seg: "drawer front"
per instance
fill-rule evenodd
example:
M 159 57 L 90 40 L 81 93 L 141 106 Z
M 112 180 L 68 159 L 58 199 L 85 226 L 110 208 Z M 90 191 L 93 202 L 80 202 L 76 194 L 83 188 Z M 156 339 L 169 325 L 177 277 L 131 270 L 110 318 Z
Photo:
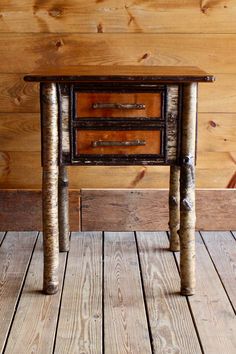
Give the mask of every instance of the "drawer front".
M 79 155 L 87 154 L 96 155 L 107 155 L 111 154 L 124 155 L 148 154 L 152 154 L 159 155 L 161 152 L 161 143 L 162 135 L 160 130 L 152 130 L 148 131 L 138 130 L 121 130 L 123 131 L 99 130 L 95 131 L 91 130 L 76 130 L 76 154 Z
M 85 118 L 156 118 L 162 118 L 162 110 L 163 106 L 162 101 L 162 92 L 152 93 L 91 93 L 75 92 L 76 119 Z

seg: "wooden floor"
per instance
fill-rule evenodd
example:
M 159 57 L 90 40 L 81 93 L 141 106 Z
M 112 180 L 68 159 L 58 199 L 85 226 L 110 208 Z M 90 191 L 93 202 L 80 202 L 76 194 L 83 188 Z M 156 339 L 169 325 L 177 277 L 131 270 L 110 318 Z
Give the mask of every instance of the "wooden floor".
M 60 253 L 60 292 L 54 296 L 46 296 L 41 293 L 43 264 L 42 243 L 42 235 L 37 232 L 14 232 L 0 233 L 0 352 L 12 354 L 43 353 L 95 353 L 117 354 L 130 353 L 136 354 L 157 353 L 186 353 L 190 354 L 205 353 L 219 354 L 236 353 L 236 232 L 202 232 L 196 234 L 197 262 L 197 291 L 195 296 L 187 298 L 179 295 L 179 277 L 178 262 L 179 254 L 174 254 L 168 251 L 168 236 L 166 232 L 148 233 L 104 233 L 99 232 L 75 233 L 71 234 L 71 249 L 69 254 Z

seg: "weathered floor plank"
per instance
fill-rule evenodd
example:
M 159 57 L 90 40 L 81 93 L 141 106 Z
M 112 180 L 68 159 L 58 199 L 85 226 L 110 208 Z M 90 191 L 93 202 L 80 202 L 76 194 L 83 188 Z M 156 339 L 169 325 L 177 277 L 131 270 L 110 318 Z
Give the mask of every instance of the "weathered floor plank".
M 230 232 L 201 232 L 201 234 L 215 266 L 228 295 L 235 312 L 236 314 L 236 241 Z
M 42 234 L 40 234 L 32 259 L 26 279 L 25 283 L 13 324 L 7 343 L 5 353 L 13 354 L 24 353 L 41 353 L 46 354 L 52 353 L 53 349 L 59 307 L 63 276 L 65 267 L 66 253 L 60 253 L 59 278 L 60 287 L 58 293 L 53 296 L 46 296 L 42 294 L 43 281 L 42 277 L 43 269 L 43 241 Z
M 88 232 L 86 233 L 72 233 L 70 251 L 69 253 L 64 286 L 58 327 L 56 340 L 55 353 L 81 353 L 102 354 L 102 232 Z
M 0 252 L 0 354 L 5 346 L 5 353 L 53 353 L 70 353 L 116 354 L 139 353 L 145 354 L 156 353 L 176 352 L 187 353 L 202 353 L 191 317 L 192 313 L 204 353 L 209 354 L 221 353 L 234 354 L 236 346 L 236 318 L 232 306 L 234 302 L 236 231 L 207 233 L 196 234 L 197 274 L 197 284 L 196 295 L 188 298 L 189 308 L 185 297 L 179 296 L 179 277 L 173 255 L 168 250 L 167 233 L 137 233 L 138 256 L 134 233 L 105 233 L 104 246 L 101 232 L 73 233 L 62 299 L 60 292 L 54 296 L 44 296 L 41 291 L 42 283 L 43 254 L 42 249 L 42 234 L 34 248 L 38 232 L 9 232 L 0 234 L 0 241 L 3 237 Z M 66 262 L 66 254 L 60 254 L 60 283 L 62 288 L 64 270 Z M 101 264 L 104 250 L 104 270 Z M 146 299 L 143 298 L 143 288 Z M 180 255 L 176 253 L 177 260 Z M 57 328 L 58 313 L 59 319 Z
M 0 244 L 1 246 L 1 242 L 2 242 L 5 235 L 5 232 L 0 232 Z
M 236 346 L 236 320 L 235 315 L 220 280 L 199 233 L 196 233 L 196 269 L 197 281 L 196 294 L 188 299 L 195 321 L 204 352 L 208 354 L 222 353 L 227 354 L 234 354 Z M 179 254 L 177 254 L 177 258 L 179 258 Z
M 143 298 L 142 293 L 142 289 L 139 266 L 136 246 L 133 232 L 127 233 L 110 233 L 105 233 L 104 252 L 104 338 L 105 352 L 109 354 L 122 354 L 135 353 L 150 354 L 151 350 L 149 334 Z
M 172 252 L 169 252 L 169 241 L 165 232 L 137 232 L 137 238 L 143 279 L 150 324 L 152 335 L 154 349 L 155 353 L 172 353 L 172 352 L 185 354 L 194 353 L 202 353 L 187 302 L 186 297 L 180 296 L 179 292 L 180 282 L 179 275 L 175 260 Z
M 0 249 L 0 322 L 0 353 L 3 350 L 15 311 L 28 266 L 37 237 L 38 233 L 36 232 L 8 232 L 5 237 Z

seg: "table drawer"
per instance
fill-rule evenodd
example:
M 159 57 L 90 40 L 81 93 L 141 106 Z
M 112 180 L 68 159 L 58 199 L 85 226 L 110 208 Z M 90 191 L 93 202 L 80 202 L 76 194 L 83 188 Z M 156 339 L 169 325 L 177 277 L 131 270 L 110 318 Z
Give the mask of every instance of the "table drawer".
M 163 102 L 163 92 L 151 93 L 102 93 L 100 92 L 92 93 L 77 92 L 75 94 L 75 114 L 77 119 L 84 118 L 156 118 L 162 118 Z
M 104 155 L 115 154 L 120 155 L 153 154 L 157 155 L 161 153 L 161 148 L 162 132 L 159 130 L 152 130 L 148 131 L 140 130 L 118 130 L 114 131 L 108 130 L 76 130 L 76 155 L 90 154 L 93 155 Z

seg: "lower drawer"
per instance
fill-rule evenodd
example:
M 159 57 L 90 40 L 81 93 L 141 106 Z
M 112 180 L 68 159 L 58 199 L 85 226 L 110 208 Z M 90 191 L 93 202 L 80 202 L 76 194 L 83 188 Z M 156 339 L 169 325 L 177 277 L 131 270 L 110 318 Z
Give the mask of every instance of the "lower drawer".
M 160 130 L 152 130 L 148 131 L 140 130 L 121 130 L 117 131 L 105 130 L 76 130 L 76 155 L 88 154 L 95 155 L 117 154 L 122 155 L 152 154 L 157 155 L 161 153 L 161 135 L 162 135 Z

